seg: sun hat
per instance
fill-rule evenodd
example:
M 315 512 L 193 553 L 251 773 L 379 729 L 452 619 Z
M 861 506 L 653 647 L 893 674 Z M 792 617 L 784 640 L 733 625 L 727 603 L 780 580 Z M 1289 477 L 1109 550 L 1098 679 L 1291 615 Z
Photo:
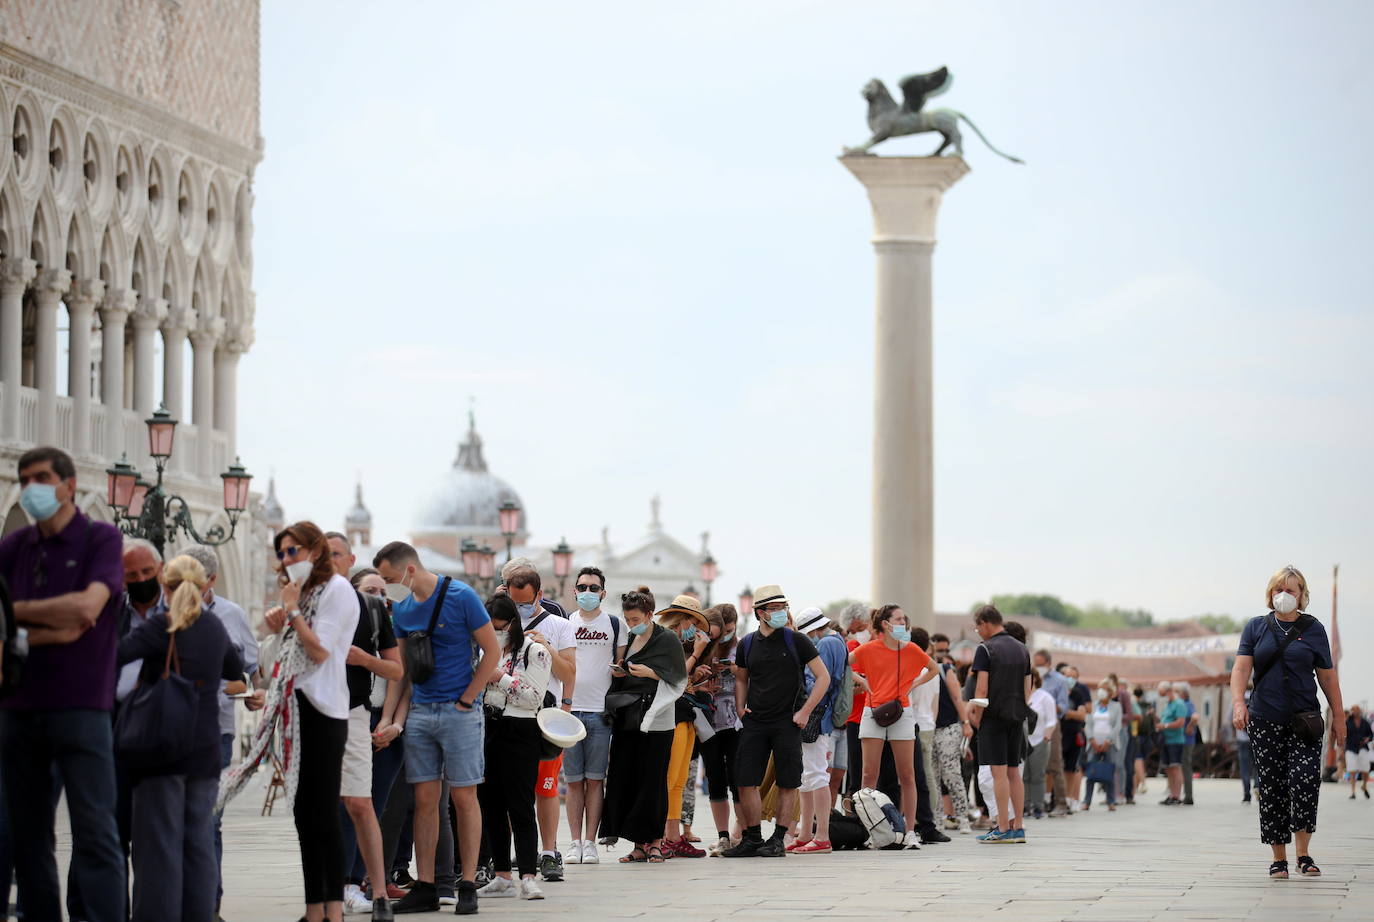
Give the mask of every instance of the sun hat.
M 783 593 L 779 585 L 769 584 L 760 587 L 755 593 L 752 604 L 755 609 L 764 605 L 779 602 L 790 604 L 788 600 Z
M 543 707 L 536 716 L 537 725 L 546 740 L 564 749 L 571 747 L 586 737 L 586 728 L 580 719 L 571 713 L 552 707 Z
M 823 626 L 828 626 L 830 620 L 819 607 L 809 607 L 801 612 L 796 621 L 796 629 L 799 633 L 806 634 Z
M 660 619 L 665 615 L 673 613 L 685 614 L 692 619 L 699 629 L 705 631 L 709 630 L 709 623 L 703 612 L 700 601 L 692 596 L 683 594 L 675 597 L 670 605 L 657 613 Z

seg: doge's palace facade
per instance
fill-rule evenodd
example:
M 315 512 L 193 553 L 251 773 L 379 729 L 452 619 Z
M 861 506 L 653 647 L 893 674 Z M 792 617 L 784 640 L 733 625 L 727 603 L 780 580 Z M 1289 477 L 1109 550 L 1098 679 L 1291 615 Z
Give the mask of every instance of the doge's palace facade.
M 5 533 L 28 522 L 18 503 L 15 460 L 35 444 L 55 444 L 71 452 L 78 464 L 79 505 L 99 519 L 111 519 L 105 503 L 105 468 L 125 454 L 147 479 L 154 473 L 143 420 L 161 403 L 180 421 L 166 487 L 189 500 L 198 531 L 224 519 L 219 475 L 235 458 L 238 359 L 253 343 L 251 180 L 263 148 L 259 132 L 259 10 L 257 0 L 100 0 L 91 3 L 11 0 L 0 6 L 0 509 Z M 262 527 L 250 510 L 232 543 L 220 548 L 222 592 L 253 609 L 264 561 Z

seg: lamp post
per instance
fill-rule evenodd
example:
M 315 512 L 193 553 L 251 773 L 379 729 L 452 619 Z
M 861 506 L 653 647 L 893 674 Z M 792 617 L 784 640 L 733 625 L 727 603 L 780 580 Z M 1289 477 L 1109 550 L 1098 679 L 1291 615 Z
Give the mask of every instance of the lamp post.
M 480 577 L 487 582 L 486 591 L 489 594 L 495 591 L 495 570 L 494 565 L 495 551 L 488 545 L 484 544 L 480 550 L 481 557 L 479 567 Z
M 150 484 L 141 479 L 137 470 L 123 457 L 108 470 L 107 500 L 115 514 L 116 524 L 124 534 L 148 540 L 162 553 L 167 543 L 175 539 L 179 530 L 183 531 L 198 543 L 213 546 L 226 544 L 233 539 L 239 517 L 247 508 L 251 476 L 237 459 L 221 476 L 223 483 L 223 506 L 231 524 L 227 534 L 221 525 L 213 525 L 203 536 L 195 530 L 188 503 L 180 495 L 169 494 L 163 487 L 164 470 L 172 452 L 177 421 L 162 406 L 146 422 L 149 438 L 149 453 L 156 464 L 156 481 Z
M 507 563 L 512 557 L 513 540 L 518 531 L 521 507 L 512 500 L 508 499 L 502 503 L 499 509 L 499 526 L 506 543 Z
M 552 550 L 553 573 L 559 582 L 559 601 L 561 605 L 564 596 L 566 579 L 570 571 L 574 551 L 567 543 L 565 537 L 560 539 L 560 543 Z
M 707 608 L 711 605 L 711 586 L 717 576 L 718 569 L 717 562 L 708 551 L 700 561 L 700 576 L 705 586 L 705 598 L 704 603 Z
M 477 590 L 481 577 L 481 571 L 482 553 L 480 548 L 471 538 L 463 540 L 461 547 L 461 559 L 464 571 L 470 585 Z
M 739 619 L 741 625 L 746 625 L 753 611 L 753 591 L 748 585 L 739 593 Z

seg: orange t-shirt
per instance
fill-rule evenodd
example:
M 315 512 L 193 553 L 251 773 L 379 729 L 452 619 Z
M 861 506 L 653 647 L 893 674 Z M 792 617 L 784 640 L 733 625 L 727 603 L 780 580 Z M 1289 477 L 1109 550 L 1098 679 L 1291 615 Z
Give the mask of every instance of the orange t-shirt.
M 900 699 L 904 708 L 910 704 L 909 693 L 912 685 L 931 661 L 927 654 L 910 642 L 902 644 L 898 650 L 889 649 L 882 639 L 875 639 L 858 647 L 853 654 L 852 665 L 856 672 L 865 676 L 870 686 L 869 706 L 876 707 L 895 699 Z
M 859 690 L 855 689 L 853 700 L 853 707 L 848 719 L 846 722 L 856 724 L 861 723 L 862 713 L 867 704 L 867 693 Z M 861 645 L 857 640 L 851 639 L 846 642 L 847 648 L 851 653 Z

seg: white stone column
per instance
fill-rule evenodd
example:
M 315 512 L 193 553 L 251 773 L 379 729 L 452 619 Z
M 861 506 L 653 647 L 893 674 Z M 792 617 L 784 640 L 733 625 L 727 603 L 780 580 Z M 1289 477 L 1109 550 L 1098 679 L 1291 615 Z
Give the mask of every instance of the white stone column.
M 134 333 L 133 352 L 133 408 L 143 414 L 150 414 L 156 409 L 155 382 L 155 360 L 156 338 L 161 325 L 167 316 L 168 303 L 165 299 L 140 296 L 135 310 L 131 318 Z
M 876 322 L 873 479 L 873 604 L 901 603 L 913 626 L 933 627 L 933 500 L 932 311 L 931 258 L 936 240 L 936 218 L 943 193 L 970 169 L 961 158 L 850 156 L 840 160 L 865 187 L 872 207 L 876 264 Z
M 186 421 L 184 401 L 184 347 L 189 329 L 194 328 L 196 321 L 196 313 L 193 308 L 182 306 L 170 306 L 163 328 L 164 352 L 164 384 L 163 403 L 171 415 L 179 421 Z
M 9 440 L 18 440 L 20 436 L 19 414 L 23 359 L 23 295 L 29 283 L 36 275 L 36 262 L 23 258 L 9 258 L 0 263 L 0 379 L 3 383 L 3 402 L 0 406 L 0 437 Z
M 119 289 L 108 292 L 100 308 L 102 327 L 102 365 L 101 393 L 105 411 L 106 438 L 105 454 L 111 461 L 119 459 L 126 450 L 122 418 L 124 391 L 125 353 L 125 324 L 136 303 L 136 293 L 130 290 Z
M 40 273 L 34 283 L 35 330 L 34 355 L 35 386 L 38 391 L 36 441 L 39 445 L 54 445 L 57 441 L 57 420 L 56 399 L 58 354 L 57 331 L 58 305 L 71 283 L 71 272 L 66 269 L 47 269 Z
M 103 299 L 105 285 L 102 280 L 76 280 L 65 296 L 69 321 L 69 346 L 68 389 L 73 401 L 73 452 L 79 456 L 91 454 L 92 442 L 91 419 L 92 386 L 91 373 L 92 361 L 91 354 L 93 317 L 96 305 Z
M 189 334 L 193 350 L 193 379 L 192 383 L 193 421 L 197 429 L 198 451 L 195 469 L 198 476 L 210 477 L 210 436 L 214 427 L 215 385 L 214 365 L 215 351 L 224 330 L 224 319 L 217 317 L 204 317 Z
M 232 330 L 225 336 L 215 354 L 215 428 L 226 433 L 229 459 L 236 455 L 237 394 L 237 368 L 241 356 L 250 347 L 241 330 Z

